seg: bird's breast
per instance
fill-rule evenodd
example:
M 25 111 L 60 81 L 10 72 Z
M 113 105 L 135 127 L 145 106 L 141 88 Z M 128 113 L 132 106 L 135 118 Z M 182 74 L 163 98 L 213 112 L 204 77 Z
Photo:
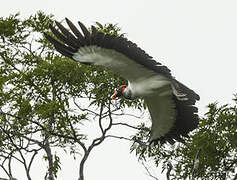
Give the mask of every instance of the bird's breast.
M 148 78 L 140 79 L 136 81 L 130 82 L 129 83 L 129 87 L 131 90 L 133 98 L 134 97 L 142 97 L 153 96 L 153 95 L 158 93 L 158 92 L 162 94 L 170 93 L 172 90 L 170 85 L 171 83 L 169 79 L 161 75 L 155 75 Z

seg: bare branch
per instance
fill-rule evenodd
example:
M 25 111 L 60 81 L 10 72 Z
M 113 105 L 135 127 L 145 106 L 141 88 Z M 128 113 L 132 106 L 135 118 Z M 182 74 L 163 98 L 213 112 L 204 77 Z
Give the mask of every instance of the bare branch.
M 35 150 L 34 153 L 31 158 L 28 166 L 28 172 L 29 172 L 32 164 L 35 157 L 38 153 L 38 150 Z
M 74 97 L 73 99 L 74 104 L 79 110 L 83 111 L 90 112 L 90 113 L 95 115 L 98 116 L 101 114 L 96 113 L 93 111 L 88 109 L 82 108 L 80 107 L 78 103 L 77 104 Z
M 158 178 L 153 175 L 152 174 L 149 169 L 144 163 L 143 160 L 141 163 L 145 169 L 147 173 L 147 175 L 156 180 L 160 180 Z
M 91 144 L 88 148 L 89 149 L 84 149 L 84 155 L 80 163 L 79 174 L 79 180 L 84 180 L 84 167 L 85 163 L 89 156 L 89 155 L 93 148 L 97 146 L 103 142 L 106 136 L 107 131 L 110 129 L 111 129 L 112 125 L 112 120 L 113 122 L 111 114 L 110 104 L 109 102 L 108 111 L 109 114 L 108 115 L 110 120 L 109 124 L 105 130 L 102 126 L 102 124 L 101 122 L 103 118 L 102 113 L 103 115 L 103 110 L 104 104 L 101 104 L 100 106 L 99 123 L 100 128 L 102 133 L 101 137 L 94 139 Z
M 140 118 L 144 115 L 144 111 L 140 116 L 133 115 L 135 114 L 123 113 L 124 112 L 120 113 L 117 113 L 119 114 L 113 113 L 113 115 L 120 116 L 130 116 L 138 119 L 142 119 Z
M 171 163 L 169 161 L 167 165 L 168 167 L 168 169 L 166 174 L 167 180 L 170 180 L 170 173 L 173 167 Z
M 103 109 L 104 105 L 102 104 L 101 104 L 99 118 L 99 126 L 102 133 L 103 135 L 104 130 L 102 124 L 102 117 Z
M 84 143 L 79 139 L 77 138 L 78 136 L 77 137 L 76 132 L 71 122 L 69 122 L 70 124 L 71 129 L 73 133 L 73 138 L 75 141 L 76 142 L 82 147 L 84 151 L 86 151 L 86 147 Z
M 190 180 L 194 180 L 195 179 L 195 175 L 198 169 L 199 163 L 199 159 L 201 152 L 201 148 L 200 148 L 197 153 L 194 161 L 194 164 L 192 172 L 192 179 Z
M 129 138 L 118 136 L 112 135 L 108 135 L 104 137 L 107 138 L 114 138 L 126 140 L 130 141 L 134 141 L 134 140 Z
M 7 175 L 9 178 L 10 176 L 10 174 L 9 173 L 4 166 L 5 163 L 8 158 L 7 157 L 3 157 L 6 158 L 3 160 L 1 165 L 0 166 Z M 2 157 L 4 156 L 0 156 Z
M 128 124 L 126 123 L 112 123 L 112 125 L 119 125 L 126 126 L 130 128 L 137 129 L 135 130 L 140 130 L 142 129 Z

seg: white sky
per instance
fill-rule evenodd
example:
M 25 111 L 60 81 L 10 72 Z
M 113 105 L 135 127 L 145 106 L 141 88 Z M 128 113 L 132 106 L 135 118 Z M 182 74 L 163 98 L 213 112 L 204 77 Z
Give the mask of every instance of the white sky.
M 0 8 L 0 16 L 7 16 L 11 13 L 20 12 L 23 17 L 27 17 L 39 10 L 49 13 L 54 14 L 57 19 L 61 20 L 66 16 L 74 22 L 79 20 L 88 26 L 92 24 L 96 21 L 103 23 L 118 23 L 129 39 L 136 43 L 157 60 L 166 65 L 171 69 L 173 74 L 177 79 L 196 91 L 200 95 L 201 100 L 198 104 L 201 115 L 206 111 L 205 107 L 208 103 L 216 101 L 223 103 L 229 103 L 233 97 L 233 93 L 237 92 L 237 28 L 237 0 L 183 0 L 116 0 L 99 0 L 95 1 L 87 0 L 68 0 L 64 1 L 48 0 L 40 0 L 36 1 L 28 0 L 8 0 L 2 2 Z M 86 180 L 103 179 L 111 179 L 115 180 L 128 179 L 133 179 L 140 180 L 149 179 L 145 174 L 144 169 L 138 164 L 135 156 L 129 153 L 129 144 L 123 141 L 111 140 L 107 140 L 104 144 L 97 148 L 92 154 L 86 165 Z M 78 171 L 72 161 L 65 158 L 62 165 L 63 171 L 59 175 L 59 180 L 70 179 L 76 179 L 78 176 Z M 39 169 L 35 168 L 34 180 L 41 180 L 42 178 L 37 173 Z M 21 172 L 17 171 L 19 180 L 25 180 L 24 176 Z

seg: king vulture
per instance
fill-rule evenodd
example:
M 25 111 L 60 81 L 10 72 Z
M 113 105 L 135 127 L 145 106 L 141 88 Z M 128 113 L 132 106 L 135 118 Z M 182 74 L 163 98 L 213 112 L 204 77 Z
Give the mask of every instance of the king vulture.
M 70 29 L 69 31 L 61 24 L 57 21 L 56 24 L 59 30 L 50 25 L 51 30 L 57 39 L 45 33 L 44 34 L 48 41 L 52 43 L 57 51 L 63 55 L 83 64 L 92 65 L 99 65 L 111 70 L 128 80 L 128 84 L 120 86 L 114 93 L 111 98 L 122 97 L 132 100 L 136 98 L 143 98 L 148 108 L 152 120 L 152 124 L 149 141 L 155 143 L 159 142 L 163 143 L 167 141 L 174 144 L 175 140 L 184 142 L 183 141 L 182 137 L 188 137 L 188 133 L 197 127 L 199 119 L 197 113 L 197 108 L 194 106 L 196 101 L 199 100 L 199 95 L 189 88 L 175 79 L 167 67 L 156 61 L 143 50 L 134 43 L 124 38 L 99 32 L 93 25 L 90 32 L 81 22 L 78 22 L 81 31 L 69 20 L 66 17 L 66 21 Z

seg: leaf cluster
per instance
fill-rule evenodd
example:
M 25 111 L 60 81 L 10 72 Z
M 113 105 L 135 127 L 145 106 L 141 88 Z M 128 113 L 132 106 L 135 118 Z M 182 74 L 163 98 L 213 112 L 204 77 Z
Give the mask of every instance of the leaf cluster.
M 48 28 L 49 24 L 53 24 L 53 16 L 44 14 L 43 12 L 38 12 L 26 19 L 21 19 L 18 13 L 5 18 L 0 18 L 0 119 L 0 158 L 5 162 L 9 154 L 15 154 L 22 151 L 31 152 L 36 152 L 41 149 L 44 149 L 46 153 L 46 160 L 54 159 L 51 170 L 55 177 L 60 167 L 60 158 L 57 156 L 51 157 L 50 152 L 51 147 L 61 147 L 65 149 L 69 147 L 71 152 L 77 153 L 79 148 L 75 146 L 75 142 L 82 145 L 82 141 L 86 140 L 87 134 L 81 133 L 81 125 L 93 117 L 98 117 L 98 108 L 102 105 L 106 107 L 111 106 L 111 96 L 115 88 L 127 83 L 125 80 L 116 74 L 101 67 L 89 66 L 77 63 L 70 59 L 61 56 L 43 36 L 42 32 L 50 33 Z M 143 105 L 143 101 L 137 100 L 132 102 L 121 98 L 118 103 L 114 103 L 111 109 L 118 110 L 128 107 L 134 107 L 142 109 Z M 104 26 L 96 22 L 97 28 L 101 31 L 118 36 L 124 36 L 116 25 L 108 24 Z M 30 170 L 31 162 L 28 166 Z
M 197 129 L 185 140 L 186 144 L 179 144 L 171 145 L 167 144 L 154 146 L 143 146 L 138 143 L 134 143 L 130 150 L 135 150 L 140 160 L 145 161 L 152 159 L 158 167 L 158 165 L 162 164 L 163 170 L 169 169 L 169 164 L 172 163 L 172 170 L 170 175 L 171 179 L 190 179 L 194 178 L 201 179 L 237 179 L 237 103 L 236 99 L 237 95 L 235 95 L 233 101 L 233 105 L 226 104 L 221 106 L 216 103 L 212 103 L 208 105 L 208 111 L 203 118 L 200 119 L 200 123 Z M 198 164 L 197 168 L 194 173 L 192 173 L 194 169 L 194 162 L 199 150 L 200 154 L 197 160 Z M 140 138 L 144 137 L 146 132 L 140 131 Z

